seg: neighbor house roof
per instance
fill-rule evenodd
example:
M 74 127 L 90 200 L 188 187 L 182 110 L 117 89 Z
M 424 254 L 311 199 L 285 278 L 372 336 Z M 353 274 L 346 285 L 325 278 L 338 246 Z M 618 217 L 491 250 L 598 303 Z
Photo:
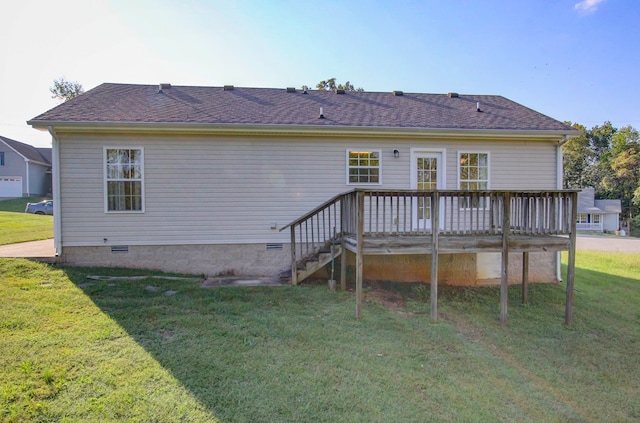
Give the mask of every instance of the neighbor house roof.
M 567 125 L 503 97 L 495 95 L 461 95 L 378 92 L 347 92 L 341 95 L 333 91 L 302 90 L 263 88 L 172 86 L 121 84 L 105 83 L 40 115 L 27 123 L 37 127 L 65 124 L 129 124 L 276 125 L 302 126 L 404 128 L 475 130 L 542 131 L 575 135 L 580 133 Z M 321 110 L 324 118 L 320 118 Z
M 593 214 L 612 213 L 621 213 L 621 200 L 595 200 L 595 190 L 592 186 L 587 188 L 583 188 L 578 194 L 578 213 L 589 213 Z
M 40 163 L 46 165 L 51 165 L 51 159 L 50 147 L 48 155 L 42 154 L 40 150 L 30 145 L 11 139 L 6 137 L 0 136 L 0 143 L 3 143 L 27 160 Z

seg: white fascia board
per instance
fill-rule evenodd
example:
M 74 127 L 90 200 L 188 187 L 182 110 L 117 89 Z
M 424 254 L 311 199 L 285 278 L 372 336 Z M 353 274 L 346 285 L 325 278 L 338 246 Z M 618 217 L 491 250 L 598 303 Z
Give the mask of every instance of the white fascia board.
M 85 122 L 47 121 L 28 121 L 27 123 L 38 129 L 53 127 L 59 132 L 133 132 L 152 133 L 157 132 L 170 133 L 261 135 L 286 135 L 293 136 L 300 135 L 313 136 L 338 135 L 346 137 L 394 137 L 421 138 L 430 137 L 449 138 L 468 137 L 494 139 L 529 139 L 554 140 L 560 143 L 579 136 L 581 132 L 577 130 L 517 130 L 483 129 L 431 128 L 369 127 L 329 126 L 319 125 L 259 125 L 243 124 L 159 123 Z

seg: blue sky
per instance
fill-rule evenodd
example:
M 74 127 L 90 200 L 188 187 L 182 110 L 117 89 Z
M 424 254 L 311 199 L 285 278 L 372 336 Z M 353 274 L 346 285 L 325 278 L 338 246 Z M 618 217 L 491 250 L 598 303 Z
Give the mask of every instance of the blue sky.
M 592 127 L 608 120 L 618 127 L 630 124 L 640 129 L 640 2 L 633 0 L 531 0 L 315 1 L 250 1 L 14 0 L 0 5 L 3 18 L 0 35 L 0 134 L 41 147 L 51 144 L 49 135 L 27 127 L 25 121 L 59 104 L 48 93 L 54 79 L 64 76 L 90 89 L 104 82 L 218 86 L 226 84 L 251 87 L 314 86 L 319 80 L 334 77 L 370 91 L 402 90 L 406 92 L 500 94 L 559 120 L 568 120 Z

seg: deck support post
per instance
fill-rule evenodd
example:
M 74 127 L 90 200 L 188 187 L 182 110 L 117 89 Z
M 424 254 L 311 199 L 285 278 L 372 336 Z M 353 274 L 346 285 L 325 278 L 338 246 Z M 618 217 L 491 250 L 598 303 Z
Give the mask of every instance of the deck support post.
M 291 225 L 290 229 L 291 237 L 291 242 L 290 246 L 291 250 L 291 282 L 293 286 L 296 286 L 298 282 L 297 273 L 296 251 L 295 234 L 295 225 Z
M 432 241 L 431 264 L 430 305 L 431 322 L 436 322 L 438 319 L 437 300 L 438 294 L 438 254 L 439 218 L 439 193 L 433 192 L 431 198 L 431 209 Z
M 508 269 L 509 247 L 510 219 L 510 210 L 511 196 L 509 192 L 505 192 L 503 199 L 503 208 L 502 231 L 502 249 L 501 272 L 500 299 L 500 318 L 502 325 L 507 325 L 508 307 Z
M 522 304 L 528 304 L 528 284 L 529 262 L 529 252 L 523 252 L 522 265 Z
M 575 192 L 571 194 L 571 215 L 569 224 L 571 225 L 571 230 L 568 254 L 567 277 L 566 293 L 565 324 L 571 326 L 573 310 L 572 312 L 574 288 L 575 268 L 576 244 L 577 202 L 577 193 Z
M 342 245 L 342 252 L 340 262 L 340 286 L 342 291 L 346 291 L 346 277 L 347 261 L 347 257 L 348 251 L 344 242 L 343 240 Z
M 357 194 L 357 230 L 356 275 L 356 317 L 359 321 L 362 316 L 363 292 L 363 251 L 364 219 L 364 192 L 358 191 Z

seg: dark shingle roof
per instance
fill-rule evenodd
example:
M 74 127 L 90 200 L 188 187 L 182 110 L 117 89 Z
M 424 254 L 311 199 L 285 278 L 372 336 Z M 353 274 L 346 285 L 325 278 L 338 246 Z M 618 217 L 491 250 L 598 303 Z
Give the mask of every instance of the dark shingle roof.
M 259 88 L 236 88 L 228 90 L 218 87 L 173 86 L 159 91 L 159 85 L 141 85 L 105 83 L 34 118 L 29 124 L 100 122 L 122 123 L 211 124 L 281 125 L 350 127 L 414 128 L 437 129 L 555 131 L 577 132 L 574 129 L 556 120 L 500 96 L 490 95 L 462 95 L 452 98 L 445 94 L 404 93 L 401 97 L 388 92 L 348 92 L 340 95 L 330 91 L 289 92 L 285 89 Z M 325 119 L 318 119 L 322 107 Z M 479 101 L 481 112 L 475 110 Z
M 13 149 L 21 155 L 29 160 L 38 162 L 51 165 L 50 152 L 48 157 L 45 155 L 41 154 L 40 150 L 32 146 L 15 140 L 0 136 L 0 140 L 7 144 L 11 148 Z M 52 149 L 48 149 L 49 151 Z

